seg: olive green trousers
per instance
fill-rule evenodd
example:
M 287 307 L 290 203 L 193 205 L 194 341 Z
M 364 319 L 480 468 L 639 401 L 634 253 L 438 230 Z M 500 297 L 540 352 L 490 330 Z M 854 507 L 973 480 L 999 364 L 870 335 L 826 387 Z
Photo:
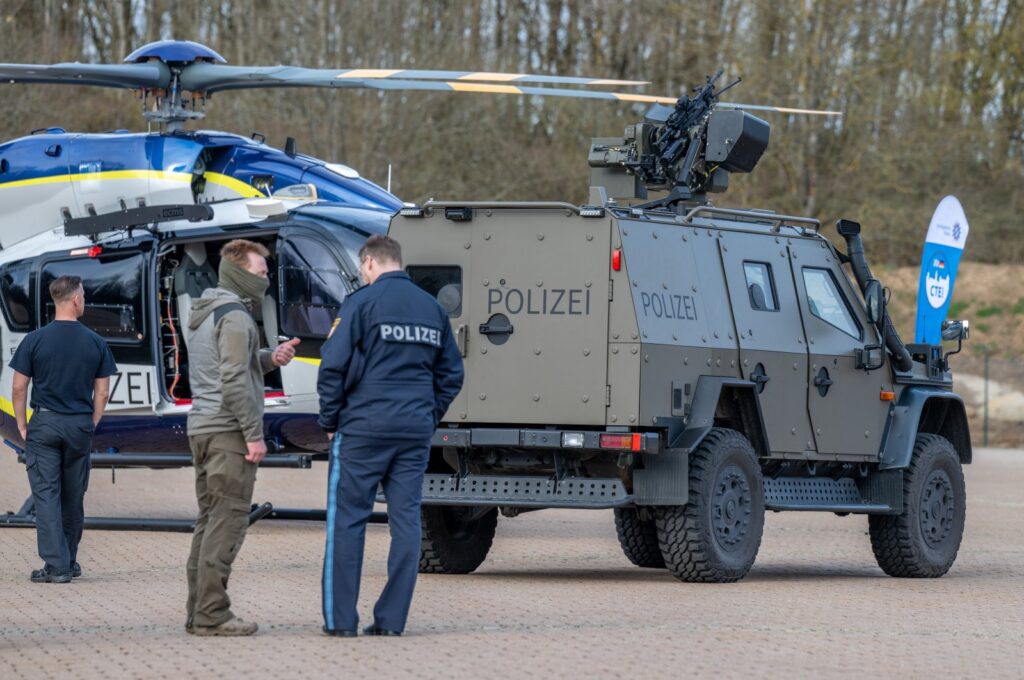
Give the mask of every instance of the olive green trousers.
M 256 477 L 257 465 L 245 460 L 247 449 L 243 435 L 238 431 L 189 436 L 195 473 L 195 485 L 199 511 L 187 564 L 188 596 L 186 626 L 216 626 L 232 618 L 227 588 L 233 562 L 244 541 Z

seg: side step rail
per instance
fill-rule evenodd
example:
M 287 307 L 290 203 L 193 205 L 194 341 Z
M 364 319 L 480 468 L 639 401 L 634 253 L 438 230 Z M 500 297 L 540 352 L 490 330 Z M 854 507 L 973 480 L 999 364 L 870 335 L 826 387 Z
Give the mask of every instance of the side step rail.
M 817 477 L 781 477 L 764 479 L 765 509 L 775 511 L 829 511 L 839 513 L 866 514 L 897 514 L 902 511 L 902 498 L 901 494 L 902 472 L 896 469 L 897 476 L 879 472 L 864 479 Z

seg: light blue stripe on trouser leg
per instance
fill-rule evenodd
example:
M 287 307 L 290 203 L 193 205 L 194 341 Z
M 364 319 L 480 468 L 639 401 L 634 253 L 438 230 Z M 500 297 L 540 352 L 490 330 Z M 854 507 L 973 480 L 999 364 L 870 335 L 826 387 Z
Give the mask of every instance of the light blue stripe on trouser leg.
M 325 559 L 322 577 L 323 607 L 325 626 L 328 630 L 334 630 L 334 565 L 335 527 L 337 511 L 337 496 L 341 470 L 340 453 L 342 436 L 341 432 L 336 432 L 331 442 L 330 455 L 330 471 L 328 485 Z

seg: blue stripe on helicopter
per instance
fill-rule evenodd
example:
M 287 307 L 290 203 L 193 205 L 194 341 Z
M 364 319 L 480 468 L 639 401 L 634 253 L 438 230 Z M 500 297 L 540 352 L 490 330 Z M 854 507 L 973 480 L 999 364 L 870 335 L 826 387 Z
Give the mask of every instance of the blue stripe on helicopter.
M 239 188 L 223 178 L 233 179 L 247 186 L 269 180 L 271 192 L 294 183 L 310 183 L 315 185 L 320 199 L 354 206 L 395 211 L 402 205 L 399 199 L 374 183 L 361 177 L 341 174 L 317 159 L 302 155 L 290 156 L 279 150 L 237 135 L 203 132 L 173 135 L 136 133 L 80 134 L 55 132 L 30 136 L 0 145 L 0 189 L 42 183 L 91 179 L 121 179 L 132 177 L 115 174 L 125 172 L 140 173 L 140 177 L 159 177 L 187 181 L 194 170 L 205 172 L 209 181 Z M 240 191 L 241 195 L 258 195 L 255 190 L 251 192 Z
M 191 139 L 142 134 L 116 134 L 86 135 L 70 133 L 33 135 L 0 145 L 0 159 L 5 170 L 0 176 L 0 186 L 32 180 L 49 179 L 56 181 L 81 175 L 127 171 L 149 171 L 179 173 L 191 173 L 204 146 Z

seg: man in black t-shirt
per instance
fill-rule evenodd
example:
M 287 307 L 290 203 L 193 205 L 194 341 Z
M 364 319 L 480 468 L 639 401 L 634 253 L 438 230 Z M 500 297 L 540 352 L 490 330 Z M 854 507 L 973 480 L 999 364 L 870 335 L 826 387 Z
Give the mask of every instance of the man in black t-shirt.
M 109 348 L 99 335 L 78 322 L 86 309 L 81 277 L 61 276 L 48 286 L 56 308 L 55 321 L 28 334 L 19 345 L 9 365 L 14 370 L 12 397 L 18 429 L 26 445 L 24 456 L 35 508 L 38 552 L 45 565 L 31 574 L 32 582 L 65 583 L 82 574 L 76 558 L 84 522 L 83 498 L 88 481 L 93 433 L 103 414 L 109 393 L 109 378 L 117 369 Z M 29 425 L 27 418 L 26 399 L 30 381 L 33 385 L 31 404 L 33 416 Z

